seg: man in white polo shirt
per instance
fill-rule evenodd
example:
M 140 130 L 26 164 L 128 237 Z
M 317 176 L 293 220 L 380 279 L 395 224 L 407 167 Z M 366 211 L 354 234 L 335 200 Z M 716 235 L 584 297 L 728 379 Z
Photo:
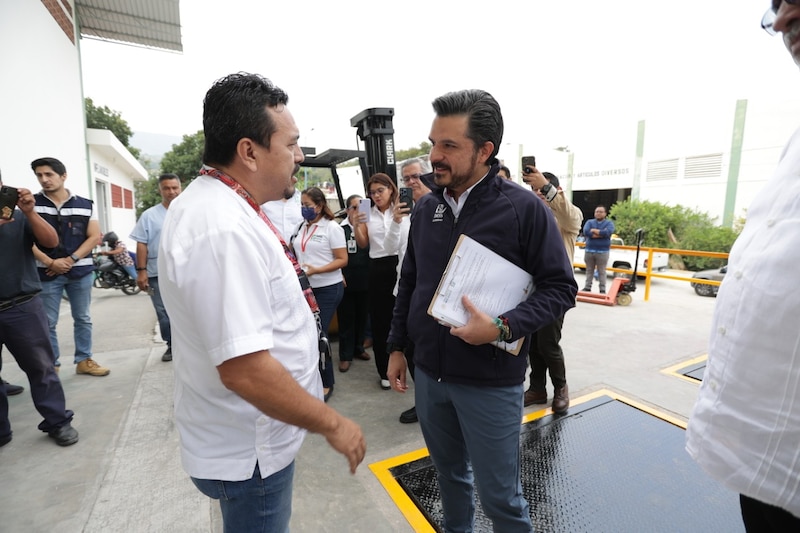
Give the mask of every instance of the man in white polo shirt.
M 364 458 L 366 446 L 360 427 L 323 403 L 318 365 L 320 354 L 318 330 L 312 309 L 316 305 L 306 279 L 293 256 L 287 254 L 280 235 L 259 206 L 282 196 L 296 181 L 293 176 L 304 158 L 298 144 L 298 130 L 286 105 L 289 96 L 260 75 L 237 73 L 216 81 L 204 100 L 205 148 L 201 173 L 171 205 L 163 225 L 158 261 L 159 283 L 171 322 L 175 373 L 175 417 L 180 436 L 183 466 L 201 492 L 220 501 L 225 531 L 287 531 L 291 512 L 291 491 L 295 458 L 307 430 L 323 434 L 332 447 L 346 456 L 352 473 Z

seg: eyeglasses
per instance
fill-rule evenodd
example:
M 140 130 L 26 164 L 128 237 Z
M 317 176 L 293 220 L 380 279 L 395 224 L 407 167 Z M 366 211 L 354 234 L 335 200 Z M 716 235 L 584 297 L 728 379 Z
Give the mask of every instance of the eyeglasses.
M 375 196 L 383 194 L 387 189 L 385 187 L 382 187 L 369 191 L 369 196 Z
M 421 176 L 421 174 L 410 174 L 412 175 L 404 176 L 402 177 L 402 181 L 404 184 L 408 184 L 412 179 L 416 180 L 420 180 Z
M 777 13 L 782 3 L 784 2 L 790 5 L 798 5 L 800 0 L 772 0 L 771 7 L 767 10 L 762 18 L 761 25 L 766 32 L 771 35 L 775 35 L 778 33 L 774 28 L 774 24 L 777 17 Z

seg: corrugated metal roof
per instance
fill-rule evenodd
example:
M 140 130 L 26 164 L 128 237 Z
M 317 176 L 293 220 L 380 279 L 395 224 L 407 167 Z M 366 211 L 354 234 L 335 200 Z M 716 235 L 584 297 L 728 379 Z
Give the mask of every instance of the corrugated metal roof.
M 76 0 L 75 4 L 78 18 L 78 23 L 81 35 L 96 38 L 182 52 L 179 0 Z

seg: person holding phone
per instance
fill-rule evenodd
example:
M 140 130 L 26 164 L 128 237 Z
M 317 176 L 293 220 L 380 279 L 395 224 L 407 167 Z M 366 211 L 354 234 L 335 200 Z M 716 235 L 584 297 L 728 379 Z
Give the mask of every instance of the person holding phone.
M 59 240 L 56 230 L 36 212 L 34 196 L 28 189 L 19 188 L 17 206 L 10 218 L 0 220 L 0 269 L 4 276 L 0 277 L 0 344 L 8 347 L 12 355 L 29 380 L 31 397 L 38 412 L 44 417 L 38 428 L 49 435 L 59 446 L 69 446 L 79 441 L 78 432 L 71 425 L 74 413 L 66 408 L 64 391 L 54 366 L 55 357 L 48 333 L 48 319 L 40 296 L 41 286 L 33 254 L 33 243 L 48 251 L 58 246 Z M 8 416 L 9 408 L 6 389 L 0 385 L 0 448 L 12 441 L 12 432 Z
M 391 386 L 387 377 L 388 357 L 386 345 L 395 299 L 393 292 L 397 277 L 398 257 L 401 231 L 405 231 L 409 223 L 408 217 L 404 216 L 409 210 L 398 205 L 398 189 L 391 177 L 383 173 L 376 173 L 367 181 L 367 191 L 373 206 L 369 213 L 369 221 L 364 213 L 360 213 L 356 221 L 355 235 L 358 246 L 362 248 L 369 246 L 370 262 L 369 274 L 370 308 L 370 317 L 373 336 L 373 349 L 377 371 L 380 379 L 380 385 L 383 390 L 389 390 Z
M 355 220 L 358 216 L 361 196 L 357 195 L 350 195 L 346 201 L 346 216 L 340 225 L 344 232 L 348 255 L 348 263 L 342 270 L 345 285 L 342 299 L 337 309 L 337 314 L 339 334 L 339 371 L 344 373 L 350 369 L 353 359 L 368 360 L 372 357 L 365 351 L 364 344 L 369 306 L 369 287 L 368 283 L 369 263 L 369 248 L 360 248 L 357 244 L 354 231 Z
M 430 173 L 427 161 L 417 158 L 405 161 L 401 166 L 401 180 L 406 190 L 410 190 L 412 194 L 412 202 L 415 203 L 432 191 L 423 180 L 423 175 Z M 398 280 L 392 293 L 396 296 L 403 261 L 407 247 L 410 224 L 400 235 L 400 242 L 398 258 L 397 276 Z M 409 372 L 413 380 L 414 374 L 414 346 L 410 338 L 407 342 L 405 353 Z M 418 422 L 415 406 L 400 413 L 399 421 L 405 424 Z M 410 207 L 409 214 L 413 206 L 403 206 L 402 199 L 398 208 Z M 405 216 L 404 209 L 400 216 Z
M 321 328 L 327 338 L 329 325 L 342 298 L 344 290 L 342 268 L 347 265 L 348 259 L 344 230 L 334 222 L 334 216 L 322 191 L 315 186 L 303 191 L 300 197 L 302 215 L 305 221 L 291 240 L 297 259 L 308 278 L 320 309 Z M 329 352 L 323 365 L 320 361 L 320 373 L 322 377 L 324 400 L 328 401 L 333 392 L 335 382 L 331 357 Z

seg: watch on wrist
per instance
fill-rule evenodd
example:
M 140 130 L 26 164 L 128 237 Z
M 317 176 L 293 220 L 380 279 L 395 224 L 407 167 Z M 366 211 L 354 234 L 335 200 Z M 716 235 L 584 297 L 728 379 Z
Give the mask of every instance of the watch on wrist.
M 71 253 L 69 257 L 73 260 L 73 262 L 77 263 L 80 259 L 77 255 L 73 253 L 72 255 Z
M 145 271 L 147 270 L 146 267 L 138 267 L 137 266 L 136 271 Z
M 398 351 L 404 353 L 405 351 L 405 346 L 397 343 L 388 343 L 386 351 L 387 355 L 389 355 L 394 352 Z
M 553 185 L 549 183 L 545 185 L 540 189 L 543 196 L 545 197 L 546 201 L 551 202 L 555 198 L 558 193 L 558 188 L 553 186 Z

